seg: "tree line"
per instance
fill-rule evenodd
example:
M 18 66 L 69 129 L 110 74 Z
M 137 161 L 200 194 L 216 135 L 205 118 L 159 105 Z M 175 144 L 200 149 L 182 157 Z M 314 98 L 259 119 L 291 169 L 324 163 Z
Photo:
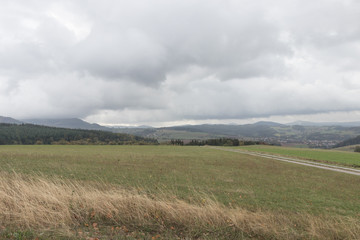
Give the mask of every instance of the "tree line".
M 255 145 L 266 144 L 265 142 L 259 141 L 241 140 L 234 138 L 216 138 L 216 139 L 196 140 L 192 140 L 188 142 L 184 142 L 183 140 L 177 139 L 172 139 L 169 143 L 173 145 L 198 146 L 210 145 L 213 146 L 236 146 Z
M 354 150 L 354 152 L 356 152 L 360 153 L 360 146 L 356 146 Z
M 28 124 L 23 124 L 19 125 L 13 124 L 0 124 L 0 145 L 25 144 L 23 145 L 42 144 L 96 144 L 100 145 L 105 144 L 113 145 L 136 144 L 158 144 L 157 140 L 143 137 L 126 134 L 106 132 L 106 131 L 91 130 L 71 129 L 50 127 Z
M 360 144 L 360 135 L 358 136 L 357 137 L 346 140 L 335 145 L 334 148 L 346 146 Z

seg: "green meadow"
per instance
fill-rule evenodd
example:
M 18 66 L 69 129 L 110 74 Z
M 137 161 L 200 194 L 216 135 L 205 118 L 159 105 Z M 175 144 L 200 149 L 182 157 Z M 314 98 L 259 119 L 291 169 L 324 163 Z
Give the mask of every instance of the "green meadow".
M 170 192 L 184 199 L 191 200 L 193 196 L 188 194 L 194 191 L 210 195 L 225 205 L 233 204 L 251 209 L 270 209 L 298 211 L 352 215 L 360 213 L 360 181 L 359 177 L 312 168 L 239 154 L 200 147 L 147 146 L 43 146 L 0 146 L 0 162 L 1 170 L 11 172 L 61 177 L 62 178 L 118 184 L 127 188 L 137 188 L 155 194 L 165 191 Z
M 229 209 L 244 209 L 250 212 L 269 212 L 285 216 L 309 215 L 317 217 L 346 218 L 351 218 L 355 221 L 360 221 L 360 177 L 334 172 L 242 154 L 211 149 L 205 147 L 171 146 L 89 146 L 60 145 L 14 146 L 0 146 L 0 168 L 1 174 L 19 174 L 27 176 L 39 176 L 46 179 L 61 179 L 67 181 L 78 181 L 90 185 L 95 184 L 114 185 L 131 191 L 135 190 L 140 194 L 153 197 L 164 196 L 175 198 L 190 204 L 200 205 L 206 199 L 213 201 Z M 327 151 L 286 149 L 256 146 L 241 148 L 256 151 L 268 152 L 323 160 L 338 159 L 331 154 L 341 154 L 334 151 Z M 360 156 L 349 153 L 350 157 L 346 160 L 352 164 L 359 160 L 356 156 Z M 347 156 L 345 152 L 340 156 Z M 292 228 L 288 231 L 297 231 Z M 287 238 L 274 236 L 280 239 Z

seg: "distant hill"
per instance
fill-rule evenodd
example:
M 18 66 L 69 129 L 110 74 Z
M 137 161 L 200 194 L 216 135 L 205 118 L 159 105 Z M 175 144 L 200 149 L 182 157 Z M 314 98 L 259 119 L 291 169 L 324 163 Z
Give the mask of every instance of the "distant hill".
M 246 140 L 250 140 L 263 141 L 268 143 L 295 146 L 299 145 L 317 148 L 329 148 L 342 141 L 360 135 L 360 127 L 328 126 L 309 126 L 293 125 L 293 126 L 269 122 L 260 122 L 253 124 L 237 125 L 219 124 L 189 125 L 147 129 L 139 129 L 127 128 L 117 129 L 117 131 L 140 136 L 155 138 L 160 142 L 169 141 L 173 139 L 188 140 L 201 140 L 217 138 L 236 138 Z
M 270 126 L 277 126 L 275 127 L 281 126 L 285 126 L 284 124 L 276 123 L 277 122 L 265 121 L 260 121 L 253 124 L 254 125 Z
M 66 119 L 27 119 L 23 120 L 24 122 L 32 124 L 45 126 L 63 128 L 78 129 L 93 130 L 112 131 L 112 129 L 107 127 L 102 126 L 98 124 L 91 124 L 87 122 L 77 118 L 68 118 Z
M 111 133 L 111 132 L 91 130 L 71 129 L 59 128 L 27 124 L 23 124 L 19 125 L 15 124 L 6 124 L 2 123 L 0 126 L 0 145 L 9 144 L 85 144 L 102 144 L 120 145 L 127 144 L 157 144 L 156 140 L 127 134 Z
M 13 118 L 8 117 L 0 116 L 0 123 L 15 124 L 21 124 L 22 122 Z
M 122 129 L 125 128 L 134 129 L 132 128 L 139 129 L 150 129 L 154 128 L 154 127 L 146 125 L 134 126 L 126 126 L 112 125 L 108 125 L 107 127 L 115 129 L 120 129 L 118 128 Z
M 92 130 L 96 130 L 134 135 L 146 138 L 151 138 L 156 139 L 161 142 L 168 142 L 173 139 L 189 140 L 202 140 L 220 138 L 234 138 L 246 140 L 251 140 L 262 141 L 270 143 L 295 146 L 299 145 L 312 147 L 329 148 L 347 139 L 353 138 L 360 135 L 360 122 L 334 123 L 329 122 L 325 123 L 301 122 L 295 122 L 287 124 L 283 124 L 267 121 L 262 121 L 252 124 L 239 125 L 235 124 L 216 124 L 188 125 L 168 127 L 155 128 L 148 126 L 142 126 L 138 127 L 132 126 L 127 127 L 121 126 L 102 126 L 98 124 L 92 124 L 77 118 L 68 118 L 66 119 L 29 119 L 23 120 L 23 122 L 45 126 L 61 128 Z M 21 124 L 21 121 L 11 118 L 1 117 L 0 121 L 11 123 Z
M 200 132 L 226 136 L 233 137 L 245 136 L 250 137 L 273 137 L 276 132 L 270 126 L 266 125 L 247 124 L 245 125 L 229 125 L 217 124 L 213 125 L 209 124 L 205 124 L 203 125 L 196 125 L 178 126 L 174 127 L 160 128 L 161 129 L 173 130 L 193 132 Z
M 334 126 L 351 127 L 360 127 L 360 121 L 354 122 L 315 122 L 302 121 L 298 121 L 294 122 L 285 124 L 291 126 L 295 125 L 304 126 Z
M 360 135 L 354 138 L 348 139 L 339 143 L 334 146 L 334 148 L 342 147 L 347 146 L 360 144 Z

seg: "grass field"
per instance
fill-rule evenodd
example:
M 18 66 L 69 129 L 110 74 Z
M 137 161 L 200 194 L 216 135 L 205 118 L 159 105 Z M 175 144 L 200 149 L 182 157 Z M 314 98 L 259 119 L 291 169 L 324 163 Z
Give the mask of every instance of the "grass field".
M 337 164 L 350 167 L 360 168 L 360 154 L 348 151 L 332 150 L 325 150 L 304 148 L 300 148 L 280 147 L 276 146 L 256 145 L 251 146 L 243 146 L 239 148 L 245 150 L 261 152 L 266 153 L 270 153 L 294 157 L 321 162 Z
M 221 239 L 245 239 L 249 238 L 262 239 L 355 239 L 360 237 L 360 177 L 239 154 L 200 147 L 148 146 L 0 146 L 0 167 L 1 173 L 0 204 L 0 237 L 12 239 L 55 238 L 68 237 L 79 238 L 94 237 L 118 239 L 175 239 L 180 238 Z M 44 210 L 49 219 L 43 223 L 34 224 L 38 210 L 37 204 L 45 205 L 51 210 Z M 62 225 L 57 226 L 46 224 L 52 221 L 51 214 L 55 214 L 54 219 L 62 219 Z M 65 212 L 57 212 L 57 209 L 70 209 Z

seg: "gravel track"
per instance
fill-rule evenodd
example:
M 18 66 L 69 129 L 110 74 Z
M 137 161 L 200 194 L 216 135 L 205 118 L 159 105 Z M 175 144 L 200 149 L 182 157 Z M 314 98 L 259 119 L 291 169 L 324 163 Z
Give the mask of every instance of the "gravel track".
M 228 149 L 220 147 L 206 146 L 209 148 L 220 150 L 224 151 L 235 152 L 242 154 L 246 154 L 249 155 L 254 156 L 271 159 L 281 161 L 308 166 L 332 171 L 340 172 L 360 176 L 360 170 L 344 167 L 333 165 L 320 163 L 293 158 L 279 156 L 275 155 L 256 152 L 251 151 L 247 151 L 235 149 Z

